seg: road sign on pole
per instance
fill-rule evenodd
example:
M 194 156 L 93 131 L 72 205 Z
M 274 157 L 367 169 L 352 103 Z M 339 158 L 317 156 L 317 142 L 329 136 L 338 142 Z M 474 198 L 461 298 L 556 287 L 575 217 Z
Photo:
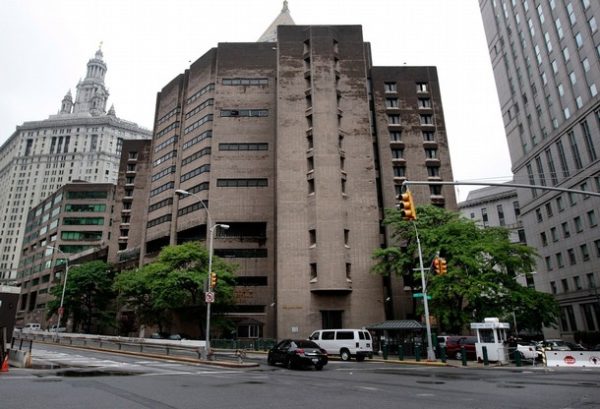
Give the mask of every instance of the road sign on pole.
M 413 296 L 413 298 L 423 298 L 424 294 L 422 293 L 415 293 L 411 296 Z M 433 298 L 429 295 L 427 295 L 427 299 L 430 300 Z
M 215 293 L 211 291 L 209 291 L 205 293 L 205 302 L 208 303 L 214 303 L 215 299 Z

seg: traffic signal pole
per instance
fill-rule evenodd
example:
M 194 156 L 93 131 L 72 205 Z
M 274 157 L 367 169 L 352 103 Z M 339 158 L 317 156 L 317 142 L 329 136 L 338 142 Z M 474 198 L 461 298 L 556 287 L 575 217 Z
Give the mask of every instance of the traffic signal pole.
M 422 287 L 423 299 L 424 305 L 424 309 L 426 325 L 427 339 L 427 361 L 436 361 L 435 354 L 433 348 L 430 320 L 428 304 L 427 293 L 427 288 L 426 284 L 422 253 L 420 241 L 416 224 L 413 219 L 413 224 L 415 231 L 418 248 Z

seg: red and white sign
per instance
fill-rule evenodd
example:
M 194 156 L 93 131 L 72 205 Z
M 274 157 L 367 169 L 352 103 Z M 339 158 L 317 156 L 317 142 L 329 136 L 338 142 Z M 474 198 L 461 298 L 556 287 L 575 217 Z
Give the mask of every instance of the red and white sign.
M 215 293 L 211 291 L 209 291 L 205 293 L 205 302 L 208 303 L 213 303 L 215 300 Z
M 574 365 L 576 363 L 576 359 L 572 356 L 570 355 L 568 355 L 564 357 L 564 360 L 565 364 L 570 365 Z

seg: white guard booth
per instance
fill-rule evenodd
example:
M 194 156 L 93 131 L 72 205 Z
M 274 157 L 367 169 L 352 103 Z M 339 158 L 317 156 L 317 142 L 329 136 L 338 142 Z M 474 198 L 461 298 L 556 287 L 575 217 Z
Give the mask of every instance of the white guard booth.
M 491 318 L 484 318 L 484 322 L 480 323 L 471 323 L 471 329 L 476 330 L 477 337 L 476 350 L 476 355 L 479 362 L 483 361 L 483 347 L 485 346 L 487 350 L 488 361 L 496 361 L 502 363 L 508 363 L 509 357 L 508 349 L 506 344 L 507 336 L 506 332 L 510 328 L 510 324 L 505 322 L 499 322 L 499 318 L 493 317 Z

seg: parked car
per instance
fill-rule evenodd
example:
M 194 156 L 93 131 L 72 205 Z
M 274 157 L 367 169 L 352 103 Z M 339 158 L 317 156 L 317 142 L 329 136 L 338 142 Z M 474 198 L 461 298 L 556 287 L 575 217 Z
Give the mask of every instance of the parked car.
M 280 363 L 289 368 L 313 366 L 320 371 L 328 361 L 327 352 L 314 342 L 309 340 L 299 340 L 287 339 L 281 341 L 268 352 L 267 361 L 269 365 L 273 365 Z
M 48 332 L 66 332 L 66 327 L 57 327 L 57 324 L 54 324 L 47 328 Z
M 367 330 L 359 329 L 328 329 L 326 330 L 316 330 L 310 335 L 309 339 L 315 342 L 330 355 L 339 355 L 344 362 L 354 357 L 357 361 L 362 361 L 367 357 L 372 358 L 373 354 L 373 345 L 371 335 Z
M 537 350 L 537 344 L 533 343 L 519 342 L 516 344 L 516 348 L 519 353 L 521 358 L 524 359 L 536 360 L 542 357 L 542 352 Z M 512 349 L 511 352 L 512 354 Z
M 571 348 L 567 342 L 560 339 L 549 339 L 541 341 L 538 344 L 538 348 L 543 348 L 547 350 L 564 351 L 569 351 L 572 349 Z
M 463 346 L 467 355 L 467 359 L 476 359 L 476 351 L 475 344 L 477 341 L 477 336 L 449 336 L 446 340 L 446 354 L 448 358 L 462 360 L 462 348 Z
M 39 331 L 41 331 L 41 325 L 38 323 L 26 323 L 24 327 L 22 328 L 22 332 Z

